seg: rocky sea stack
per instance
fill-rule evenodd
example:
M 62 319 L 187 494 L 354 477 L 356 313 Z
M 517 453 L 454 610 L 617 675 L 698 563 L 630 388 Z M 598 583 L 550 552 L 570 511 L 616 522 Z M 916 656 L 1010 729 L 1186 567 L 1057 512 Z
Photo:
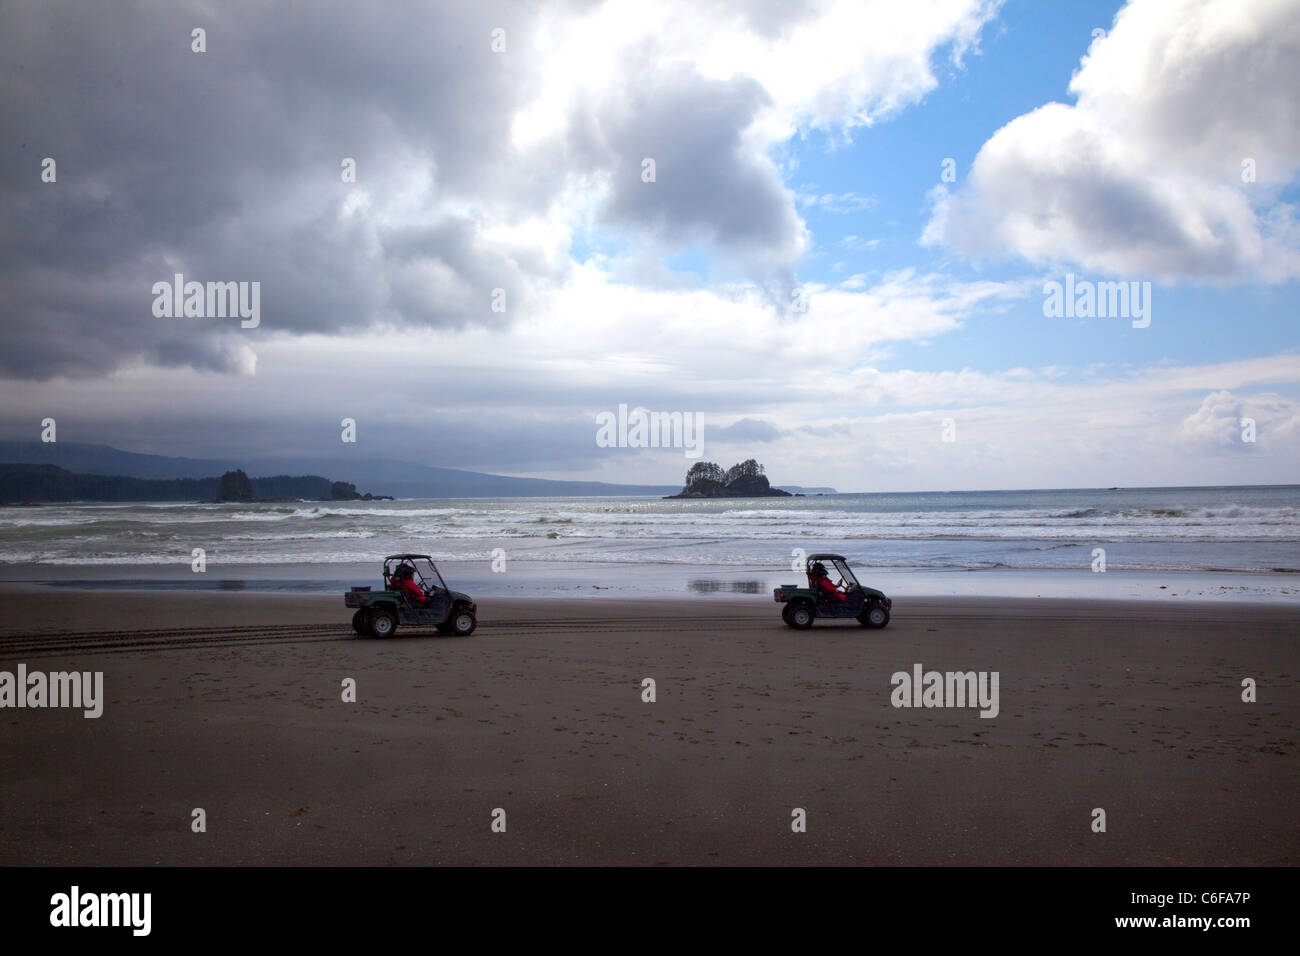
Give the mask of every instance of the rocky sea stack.
M 664 498 L 711 498 L 791 496 L 789 492 L 771 487 L 762 466 L 752 458 L 724 470 L 713 462 L 699 462 L 691 466 L 686 475 L 685 486 L 680 493 Z

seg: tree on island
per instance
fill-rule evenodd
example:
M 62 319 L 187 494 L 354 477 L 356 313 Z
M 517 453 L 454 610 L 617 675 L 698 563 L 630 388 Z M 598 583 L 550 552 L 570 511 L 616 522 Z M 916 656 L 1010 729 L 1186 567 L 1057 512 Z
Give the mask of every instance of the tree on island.
M 333 500 L 355 500 L 362 497 L 357 491 L 355 484 L 349 482 L 338 481 L 331 483 L 330 494 Z
M 725 483 L 725 472 L 720 466 L 712 462 L 700 461 L 691 466 L 687 473 L 685 482 L 687 489 L 699 482 L 715 482 L 720 484 Z
M 752 458 L 734 465 L 725 472 L 724 483 L 729 486 L 739 481 L 746 481 L 764 476 L 765 472 L 764 467 Z
M 257 500 L 251 481 L 245 472 L 241 469 L 224 473 L 220 478 L 217 498 L 217 502 L 245 502 Z

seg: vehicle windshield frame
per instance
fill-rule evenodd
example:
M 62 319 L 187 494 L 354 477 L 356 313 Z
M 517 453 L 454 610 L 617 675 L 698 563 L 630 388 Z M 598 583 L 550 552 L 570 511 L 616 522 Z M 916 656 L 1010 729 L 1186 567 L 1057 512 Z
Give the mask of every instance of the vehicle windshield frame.
M 861 588 L 861 585 L 856 578 L 846 561 L 838 559 L 834 559 L 830 561 L 840 575 L 842 583 L 847 587 L 856 587 Z
M 438 584 L 435 586 L 444 591 L 448 589 L 437 568 L 432 559 L 426 558 L 412 559 L 412 563 L 416 568 L 416 573 L 421 576 L 422 580 L 429 580 L 430 585 L 435 578 Z M 421 563 L 427 565 L 432 574 L 432 578 L 426 578 L 426 575 L 422 574 L 420 567 Z

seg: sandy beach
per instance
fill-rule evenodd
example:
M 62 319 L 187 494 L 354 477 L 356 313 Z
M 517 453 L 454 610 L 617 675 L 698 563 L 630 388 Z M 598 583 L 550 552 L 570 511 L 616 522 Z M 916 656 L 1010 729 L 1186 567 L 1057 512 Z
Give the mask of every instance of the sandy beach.
M 103 715 L 89 720 L 76 710 L 0 709 L 0 864 L 406 864 L 1294 864 L 1300 856 L 1300 682 L 1296 647 L 1300 610 L 1291 606 L 905 598 L 895 601 L 893 622 L 882 632 L 833 621 L 799 633 L 784 627 L 771 597 L 682 600 L 485 600 L 476 634 L 462 639 L 409 630 L 388 641 L 355 638 L 339 597 L 248 594 L 101 592 L 4 586 L 0 670 L 103 671 Z M 998 672 L 1001 706 L 993 719 L 972 708 L 899 708 L 891 705 L 891 674 L 924 669 Z M 1258 683 L 1258 703 L 1240 699 L 1247 676 Z M 1092 832 L 1094 807 L 1106 810 L 1106 833 Z M 205 810 L 206 833 L 191 830 L 193 809 Z M 806 813 L 806 833 L 791 830 L 796 807 Z M 341 700 L 346 678 L 356 681 L 356 702 Z M 655 680 L 655 702 L 643 702 L 643 679 Z M 505 833 L 492 830 L 496 810 L 504 811 Z

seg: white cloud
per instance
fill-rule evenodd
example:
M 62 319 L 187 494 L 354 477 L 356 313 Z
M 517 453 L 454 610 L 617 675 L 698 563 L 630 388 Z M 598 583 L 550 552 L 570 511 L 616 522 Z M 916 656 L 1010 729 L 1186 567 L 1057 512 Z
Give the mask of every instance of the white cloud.
M 1222 390 L 1207 395 L 1199 408 L 1180 423 L 1179 430 L 1181 436 L 1198 446 L 1207 446 L 1216 450 L 1234 447 L 1243 447 L 1240 439 L 1242 412 L 1241 402 L 1228 391 Z
M 852 191 L 840 193 L 827 193 L 804 192 L 799 195 L 799 204 L 801 208 L 807 209 L 811 208 L 834 214 L 847 214 L 863 211 L 876 205 L 877 200 L 870 196 L 864 196 Z
M 1274 282 L 1300 276 L 1300 232 L 1295 209 L 1277 198 L 1300 167 L 1300 116 L 1294 91 L 1300 86 L 1300 7 L 1287 0 L 1134 0 L 1119 12 L 1110 34 L 1095 40 L 1069 85 L 1077 104 L 1049 103 L 1011 121 L 982 146 L 966 183 L 933 191 L 934 212 L 922 242 L 946 243 L 974 259 L 1015 254 L 1037 263 L 1072 263 L 1115 276 L 1200 279 L 1225 282 L 1256 278 Z M 1244 160 L 1253 160 L 1255 182 L 1242 182 Z
M 932 67 L 936 51 L 949 46 L 956 61 L 976 46 L 982 28 L 996 14 L 1002 0 L 915 0 L 904 5 L 890 0 L 821 0 L 770 5 L 781 21 L 775 31 L 752 0 L 681 0 L 649 4 L 633 0 L 607 0 L 583 16 L 553 18 L 529 52 L 546 60 L 533 101 L 514 118 L 514 139 L 519 145 L 538 141 L 561 128 L 574 105 L 593 92 L 620 86 L 628 64 L 646 60 L 690 62 L 703 76 L 720 81 L 749 76 L 765 90 L 773 105 L 759 124 L 759 146 L 784 141 L 805 125 L 826 130 L 870 124 L 921 100 L 937 83 Z
M 1270 446 L 1293 447 L 1296 443 L 1297 426 L 1300 422 L 1300 405 L 1277 394 L 1261 393 L 1244 399 L 1227 390 L 1219 390 L 1206 395 L 1200 406 L 1180 423 L 1177 434 L 1187 447 L 1205 454 L 1248 453 Z M 1247 433 L 1253 436 L 1251 440 L 1246 440 Z

